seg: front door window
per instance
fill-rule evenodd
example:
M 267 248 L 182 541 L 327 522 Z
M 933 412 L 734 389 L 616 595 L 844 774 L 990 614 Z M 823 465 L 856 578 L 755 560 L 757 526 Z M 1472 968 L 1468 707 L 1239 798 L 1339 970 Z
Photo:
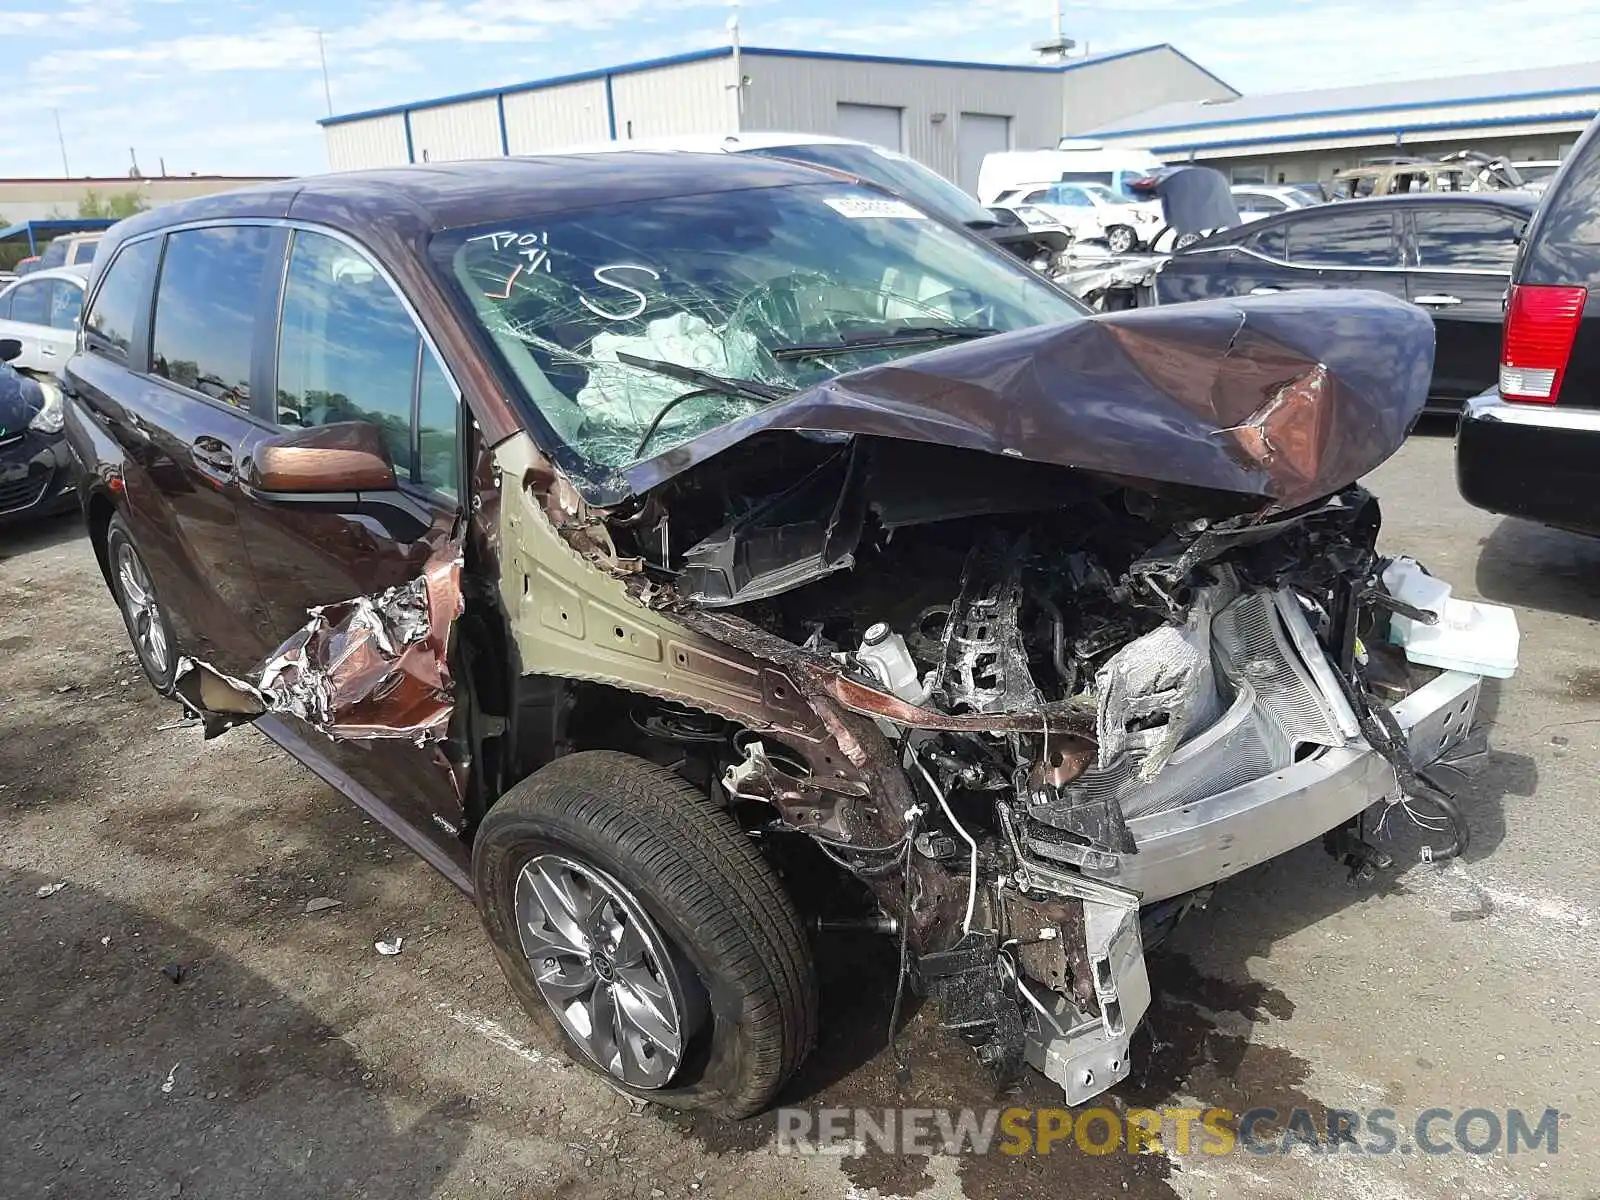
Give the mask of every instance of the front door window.
M 421 336 L 413 317 L 388 282 L 365 257 L 341 241 L 315 232 L 299 231 L 294 236 L 283 299 L 274 418 L 279 424 L 306 427 L 345 421 L 365 421 L 381 429 L 398 477 L 453 497 L 458 492 L 459 454 L 458 403 L 453 389 Z

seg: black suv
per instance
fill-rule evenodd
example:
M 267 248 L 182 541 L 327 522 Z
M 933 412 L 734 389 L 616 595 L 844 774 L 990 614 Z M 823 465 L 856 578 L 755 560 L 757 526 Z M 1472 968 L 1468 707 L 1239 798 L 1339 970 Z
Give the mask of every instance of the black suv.
M 1457 438 L 1457 472 L 1461 494 L 1476 507 L 1600 536 L 1600 502 L 1593 487 L 1600 474 L 1600 123 L 1598 119 L 1585 133 L 1550 186 L 1515 261 L 1505 314 L 1498 387 L 1467 402 Z

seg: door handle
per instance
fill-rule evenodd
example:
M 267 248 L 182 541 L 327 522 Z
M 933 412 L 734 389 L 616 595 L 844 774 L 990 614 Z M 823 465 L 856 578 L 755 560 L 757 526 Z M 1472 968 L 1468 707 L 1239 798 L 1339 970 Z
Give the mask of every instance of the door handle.
M 47 343 L 40 345 L 40 357 L 53 358 L 57 356 L 56 348 Z
M 233 456 L 230 449 L 218 439 L 208 436 L 201 436 L 195 440 L 191 447 L 191 456 L 198 465 L 213 472 L 225 475 L 232 475 L 234 468 Z
M 1254 296 L 1262 296 L 1267 295 L 1280 294 L 1283 289 L 1270 286 L 1260 286 L 1250 289 L 1248 294 Z
M 1413 302 L 1419 305 L 1439 307 L 1449 307 L 1461 304 L 1462 300 L 1456 296 L 1442 295 L 1427 295 L 1415 297 Z

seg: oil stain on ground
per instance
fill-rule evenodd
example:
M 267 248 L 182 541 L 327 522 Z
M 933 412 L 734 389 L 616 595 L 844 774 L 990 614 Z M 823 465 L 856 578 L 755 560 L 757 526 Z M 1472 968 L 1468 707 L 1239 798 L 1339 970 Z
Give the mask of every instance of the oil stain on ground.
M 885 1040 L 894 983 L 894 955 L 885 939 L 843 937 L 831 940 L 819 954 L 822 994 L 818 1047 L 778 1104 L 810 1110 L 833 1108 L 946 1110 L 1063 1107 L 1060 1088 L 1030 1069 L 1010 1088 L 997 1093 L 993 1078 L 962 1041 L 938 1028 L 936 1010 L 922 1007 L 907 1022 L 899 1046 L 912 1074 L 903 1090 Z M 1231 1013 L 1250 1021 L 1292 1019 L 1295 1004 L 1281 991 L 1260 983 L 1227 981 L 1206 976 L 1180 955 L 1163 953 L 1149 960 L 1155 1001 L 1135 1042 L 1133 1075 L 1087 1107 L 1107 1108 L 1121 1116 L 1130 1108 L 1177 1108 L 1189 1097 L 1236 1114 L 1258 1107 L 1307 1111 L 1320 1129 L 1325 1127 L 1327 1107 L 1304 1091 L 1310 1066 L 1286 1051 L 1260 1045 L 1219 1029 L 1213 1014 Z M 1070 1136 L 1054 1143 L 1048 1153 L 1001 1154 L 1001 1137 L 987 1155 L 962 1155 L 956 1167 L 967 1200 L 1063 1200 L 1114 1195 L 1134 1200 L 1176 1200 L 1172 1177 L 1182 1167 L 1164 1154 L 1085 1153 Z M 925 1155 L 892 1153 L 869 1144 L 838 1162 L 852 1185 L 888 1196 L 915 1196 L 935 1182 Z M 672 1114 L 662 1117 L 709 1153 L 726 1154 L 770 1153 L 776 1140 L 777 1116 L 771 1111 L 744 1122 L 727 1122 L 696 1115 Z M 1269 1135 L 1280 1127 L 1262 1120 L 1255 1132 Z M 1101 1124 L 1094 1140 L 1106 1137 Z

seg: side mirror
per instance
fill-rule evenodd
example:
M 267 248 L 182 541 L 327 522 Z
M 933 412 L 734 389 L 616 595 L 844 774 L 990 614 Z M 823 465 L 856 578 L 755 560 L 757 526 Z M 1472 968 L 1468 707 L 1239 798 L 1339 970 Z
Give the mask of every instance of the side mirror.
M 395 472 L 379 426 L 366 422 L 341 422 L 307 428 L 293 429 L 261 441 L 253 449 L 248 482 L 259 491 L 270 493 L 313 494 L 394 490 Z
M 13 338 L 0 339 L 0 362 L 11 362 L 20 356 L 22 352 L 22 345 L 19 339 Z

